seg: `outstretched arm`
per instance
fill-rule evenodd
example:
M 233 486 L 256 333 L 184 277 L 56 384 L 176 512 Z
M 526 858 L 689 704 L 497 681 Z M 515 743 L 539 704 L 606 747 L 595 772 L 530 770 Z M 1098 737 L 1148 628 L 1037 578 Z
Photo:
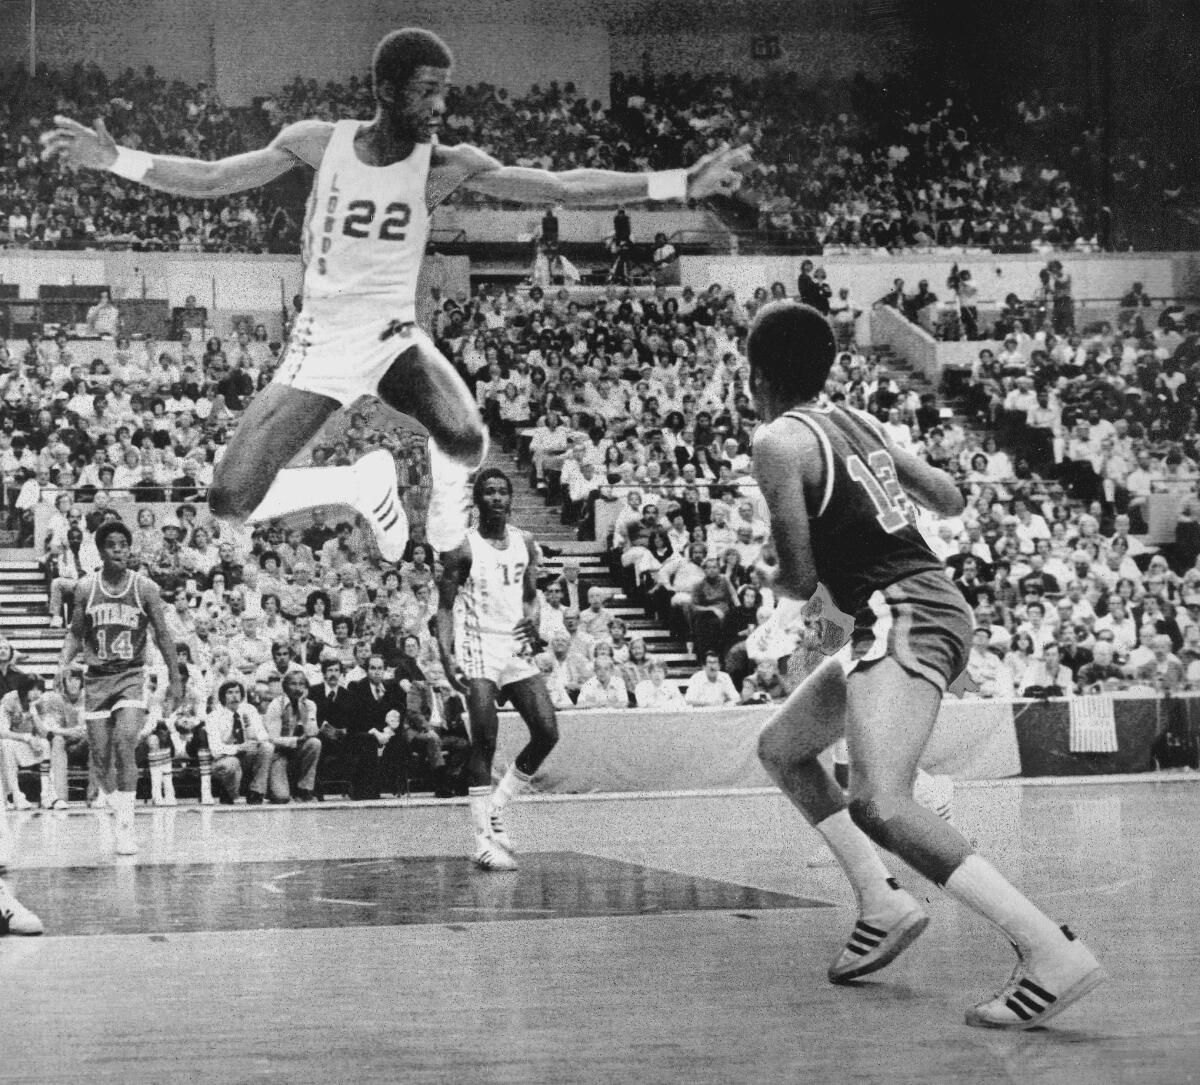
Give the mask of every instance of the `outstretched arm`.
M 749 148 L 725 148 L 704 157 L 688 169 L 655 173 L 626 173 L 595 169 L 576 169 L 560 172 L 524 167 L 506 166 L 477 148 L 462 145 L 438 150 L 435 164 L 446 171 L 451 185 L 496 198 L 527 204 L 559 203 L 573 207 L 615 204 L 645 200 L 682 200 L 718 194 L 732 194 L 740 186 L 742 178 L 740 171 L 750 162 Z
M 55 116 L 55 127 L 42 135 L 43 157 L 56 156 L 71 169 L 108 170 L 157 190 L 180 195 L 204 198 L 221 196 L 261 187 L 302 163 L 318 166 L 332 127 L 328 122 L 308 120 L 289 125 L 265 148 L 212 161 L 168 155 L 152 155 L 118 146 L 100 119 L 92 129 L 64 116 Z

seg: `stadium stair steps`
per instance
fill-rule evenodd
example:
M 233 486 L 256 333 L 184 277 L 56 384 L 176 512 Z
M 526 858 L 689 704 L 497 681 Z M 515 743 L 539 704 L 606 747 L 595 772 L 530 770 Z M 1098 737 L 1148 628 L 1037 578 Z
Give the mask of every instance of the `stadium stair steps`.
M 603 587 L 609 595 L 605 608 L 625 620 L 630 637 L 639 636 L 645 640 L 650 654 L 663 661 L 669 679 L 685 684 L 698 667 L 686 644 L 677 639 L 636 601 L 627 598 L 610 570 L 602 541 L 578 541 L 575 526 L 561 524 L 560 509 L 546 505 L 545 497 L 529 484 L 527 466 L 518 467 L 517 453 L 508 453 L 493 444 L 484 466 L 503 469 L 513 481 L 513 505 L 512 520 L 514 525 L 530 531 L 542 547 L 549 547 L 551 554 L 543 557 L 543 580 L 559 576 L 566 558 L 578 562 L 581 581 L 590 586 Z
M 17 654 L 17 666 L 52 682 L 55 675 L 64 637 L 64 630 L 51 628 L 50 623 L 48 590 L 41 567 L 34 561 L 0 561 L 0 630 L 12 644 Z

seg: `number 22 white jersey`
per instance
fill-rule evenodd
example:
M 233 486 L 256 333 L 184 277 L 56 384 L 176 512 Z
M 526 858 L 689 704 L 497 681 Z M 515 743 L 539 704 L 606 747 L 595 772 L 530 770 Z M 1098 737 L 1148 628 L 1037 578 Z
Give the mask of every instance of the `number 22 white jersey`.
M 354 139 L 364 122 L 351 120 L 336 122 L 316 174 L 307 209 L 303 243 L 305 309 L 328 321 L 355 323 L 361 313 L 377 320 L 382 315 L 403 322 L 415 321 L 417 281 L 425 251 L 430 219 L 426 193 L 433 143 L 416 144 L 408 158 L 380 168 L 364 164 L 355 152 Z

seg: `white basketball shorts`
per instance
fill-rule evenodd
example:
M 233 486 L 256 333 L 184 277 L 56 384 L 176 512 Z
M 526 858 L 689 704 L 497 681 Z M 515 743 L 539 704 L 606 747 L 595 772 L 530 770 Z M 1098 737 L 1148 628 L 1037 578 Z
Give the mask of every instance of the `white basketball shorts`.
M 467 679 L 489 679 L 500 688 L 539 674 L 539 668 L 528 654 L 520 654 L 523 645 L 513 636 L 494 634 L 468 634 L 460 637 L 458 661 Z
M 416 346 L 435 354 L 437 349 L 428 335 L 414 323 L 395 319 L 337 320 L 304 311 L 297 320 L 283 360 L 273 382 L 336 399 L 343 408 L 364 395 L 377 396 L 380 381 L 395 361 L 410 347 Z

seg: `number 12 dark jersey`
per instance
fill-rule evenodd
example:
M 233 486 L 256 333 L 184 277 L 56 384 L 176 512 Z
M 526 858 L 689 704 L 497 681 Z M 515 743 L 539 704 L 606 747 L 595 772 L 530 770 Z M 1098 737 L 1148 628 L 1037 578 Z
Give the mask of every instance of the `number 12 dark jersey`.
M 943 568 L 916 527 L 916 507 L 899 483 L 893 458 L 879 422 L 863 413 L 832 406 L 797 407 L 784 415 L 813 431 L 821 450 L 824 465 L 822 494 L 817 509 L 810 509 L 811 545 L 819 580 L 825 585 L 840 609 L 853 616 L 868 602 L 872 593 L 910 575 Z

